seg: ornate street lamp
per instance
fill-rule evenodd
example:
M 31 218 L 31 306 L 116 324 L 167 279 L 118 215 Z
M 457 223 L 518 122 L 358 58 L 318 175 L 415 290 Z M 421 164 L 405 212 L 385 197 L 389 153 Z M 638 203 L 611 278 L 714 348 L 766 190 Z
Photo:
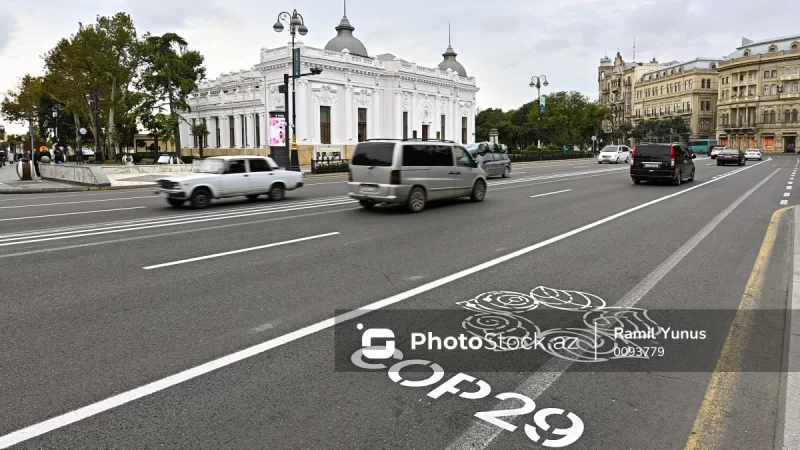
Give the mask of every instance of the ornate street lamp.
M 541 96 L 540 91 L 542 86 L 547 87 L 549 83 L 545 75 L 538 76 L 532 76 L 529 87 L 537 89 L 537 104 L 539 104 L 539 114 L 537 114 L 537 147 L 539 150 L 540 160 L 541 158 L 541 150 L 540 127 L 540 115 L 544 112 L 541 103 Z
M 299 55 L 299 51 L 295 47 L 295 37 L 297 33 L 304 36 L 308 33 L 308 29 L 304 24 L 303 16 L 295 10 L 291 13 L 285 12 L 281 12 L 278 16 L 277 20 L 273 27 L 274 31 L 280 33 L 285 29 L 282 21 L 288 25 L 292 40 L 292 118 L 291 122 L 292 134 L 290 164 L 292 170 L 300 171 L 299 164 L 296 133 L 296 79 L 299 75 L 300 66 Z

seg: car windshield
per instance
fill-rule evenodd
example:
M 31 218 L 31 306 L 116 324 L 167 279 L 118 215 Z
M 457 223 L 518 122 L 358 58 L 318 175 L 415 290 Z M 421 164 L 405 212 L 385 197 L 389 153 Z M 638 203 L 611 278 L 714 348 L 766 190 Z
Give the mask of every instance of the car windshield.
M 618 147 L 614 146 L 606 146 L 600 151 L 603 152 L 617 152 Z
M 224 167 L 224 161 L 220 159 L 208 159 L 201 161 L 195 171 L 197 173 L 221 173 Z

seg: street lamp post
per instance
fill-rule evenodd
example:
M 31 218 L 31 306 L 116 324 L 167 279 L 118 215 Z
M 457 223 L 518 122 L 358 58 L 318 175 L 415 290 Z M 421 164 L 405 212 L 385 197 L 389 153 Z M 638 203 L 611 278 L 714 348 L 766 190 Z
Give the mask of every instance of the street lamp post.
M 96 89 L 94 89 L 91 94 L 86 95 L 88 101 L 92 104 L 95 127 L 95 144 L 96 149 L 95 162 L 96 164 L 99 156 L 101 162 L 105 160 L 103 154 L 101 133 L 99 119 L 99 102 L 103 100 L 104 96 Z
M 282 11 L 272 29 L 279 33 L 285 29 L 281 21 L 289 25 L 289 29 L 292 39 L 292 118 L 291 126 L 292 128 L 292 136 L 290 162 L 291 170 L 295 170 L 299 171 L 299 164 L 296 133 L 296 78 L 299 77 L 299 55 L 295 46 L 295 37 L 297 33 L 304 36 L 308 33 L 308 29 L 304 24 L 303 16 L 295 10 L 290 14 Z
M 64 106 L 60 104 L 52 107 L 52 114 L 56 121 L 54 132 L 55 138 L 56 143 L 60 142 L 59 141 L 60 116 L 64 109 Z
M 532 76 L 529 86 L 533 88 L 534 86 L 537 90 L 537 102 L 539 109 L 537 116 L 537 146 L 539 154 L 541 160 L 541 150 L 540 127 L 540 117 L 543 112 L 543 105 L 541 105 L 541 97 L 540 90 L 542 86 L 547 87 L 549 83 L 545 75 L 538 76 Z
M 613 145 L 615 144 L 614 137 L 614 127 L 616 116 L 617 115 L 612 113 L 611 130 L 611 145 Z

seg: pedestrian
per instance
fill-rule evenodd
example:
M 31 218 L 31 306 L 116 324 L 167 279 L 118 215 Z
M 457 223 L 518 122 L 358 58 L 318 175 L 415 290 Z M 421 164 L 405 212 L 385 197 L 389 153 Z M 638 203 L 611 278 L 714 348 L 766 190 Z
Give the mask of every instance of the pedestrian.
M 82 149 L 78 148 L 75 152 L 76 164 L 78 165 L 82 165 L 83 163 L 83 153 Z
M 32 157 L 36 176 L 41 177 L 39 165 L 40 160 L 42 152 L 33 152 L 33 153 Z
M 0 167 L 4 167 L 5 165 L 6 154 L 4 150 L 0 149 Z

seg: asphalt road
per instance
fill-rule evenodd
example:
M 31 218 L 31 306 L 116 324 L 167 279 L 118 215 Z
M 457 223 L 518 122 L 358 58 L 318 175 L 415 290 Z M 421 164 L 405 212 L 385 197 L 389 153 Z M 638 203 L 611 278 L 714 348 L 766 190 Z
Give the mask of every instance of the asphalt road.
M 226 200 L 202 211 L 170 208 L 150 190 L 0 196 L 0 259 L 3 294 L 0 309 L 0 448 L 13 443 L 22 448 L 383 448 L 456 449 L 557 448 L 558 428 L 584 426 L 568 448 L 649 449 L 706 448 L 773 448 L 783 336 L 781 313 L 736 330 L 742 357 L 724 373 L 737 374 L 733 388 L 721 393 L 709 388 L 735 313 L 747 292 L 756 293 L 758 309 L 785 310 L 791 216 L 784 213 L 769 227 L 775 211 L 798 203 L 789 183 L 799 158 L 781 155 L 742 167 L 718 167 L 706 158 L 697 159 L 697 180 L 678 186 L 631 184 L 626 165 L 601 165 L 588 161 L 516 166 L 512 178 L 491 180 L 486 200 L 478 205 L 463 199 L 435 204 L 414 216 L 395 206 L 367 211 L 348 199 L 343 177 L 307 178 L 308 184 L 281 202 Z M 459 371 L 486 382 L 492 393 L 476 400 L 446 393 L 435 399 L 428 394 L 437 386 L 409 387 L 393 381 L 385 368 L 363 372 L 343 370 L 334 337 L 343 329 L 358 336 L 357 323 L 376 324 L 404 333 L 403 320 L 444 333 L 462 328 L 460 302 L 500 291 L 527 293 L 538 286 L 593 294 L 607 305 L 656 311 L 696 310 L 697 317 L 707 317 L 712 343 L 702 351 L 687 344 L 684 364 L 672 370 L 598 369 L 554 357 L 533 368 L 499 369 L 480 357 L 438 355 L 447 380 Z M 536 407 L 481 419 L 476 412 L 524 407 L 523 395 Z M 430 373 L 406 370 L 403 379 L 425 379 Z M 701 427 L 721 409 L 725 411 L 710 429 Z M 775 241 L 766 253 L 761 242 L 772 233 Z M 477 392 L 477 386 L 465 381 L 457 388 Z M 516 393 L 516 398 L 496 399 L 503 392 Z

